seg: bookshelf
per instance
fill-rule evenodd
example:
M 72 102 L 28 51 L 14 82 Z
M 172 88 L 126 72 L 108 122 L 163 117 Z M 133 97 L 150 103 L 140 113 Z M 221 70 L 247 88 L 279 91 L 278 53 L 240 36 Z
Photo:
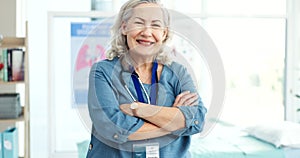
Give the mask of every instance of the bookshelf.
M 20 151 L 24 150 L 24 158 L 29 158 L 30 156 L 30 118 L 29 111 L 30 113 L 29 102 L 30 104 L 29 99 L 30 98 L 29 91 L 29 75 L 28 64 L 28 48 L 27 35 L 26 33 L 26 37 L 3 37 L 3 38 L 0 42 L 0 46 L 1 54 L 3 49 L 23 48 L 24 52 L 24 80 L 20 81 L 0 81 L 0 93 L 12 93 L 12 91 L 16 93 L 21 93 L 20 96 L 21 101 L 22 111 L 20 116 L 14 119 L 10 118 L 11 119 L 1 119 L 0 117 L 0 125 L 2 129 L 6 127 L 4 126 L 9 126 L 13 125 L 17 127 L 18 129 L 19 136 L 18 140 L 19 143 L 25 143 L 21 145 L 19 144 L 18 143 L 18 147 L 24 147 L 24 149 L 19 149 L 19 154 L 20 156 Z M 23 128 L 18 128 L 20 123 L 21 123 Z M 16 88 L 20 86 L 21 87 L 22 87 L 20 91 Z M 22 137 L 20 137 L 21 134 Z M 23 153 L 22 156 L 23 158 Z

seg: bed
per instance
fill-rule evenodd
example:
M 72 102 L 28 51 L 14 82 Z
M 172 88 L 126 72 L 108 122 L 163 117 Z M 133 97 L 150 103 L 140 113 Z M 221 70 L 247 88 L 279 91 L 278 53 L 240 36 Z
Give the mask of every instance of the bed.
M 273 144 L 267 142 L 250 135 L 240 128 L 224 122 L 219 121 L 214 128 L 206 137 L 202 137 L 195 135 L 192 140 L 190 151 L 192 158 L 300 158 L 300 148 L 277 147 Z

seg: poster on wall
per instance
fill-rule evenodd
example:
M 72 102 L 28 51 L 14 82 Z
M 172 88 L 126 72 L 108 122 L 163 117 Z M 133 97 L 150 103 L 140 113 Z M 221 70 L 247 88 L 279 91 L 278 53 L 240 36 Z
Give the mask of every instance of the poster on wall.
M 72 66 L 71 64 L 72 72 L 71 76 L 72 84 L 71 86 L 72 90 L 72 108 L 83 107 L 87 106 L 88 85 L 88 81 L 89 73 L 91 68 L 94 63 L 99 61 L 105 59 L 105 52 L 109 46 L 110 32 L 110 28 L 112 24 L 111 22 L 103 21 L 95 21 L 91 22 L 75 22 L 71 23 L 71 60 Z

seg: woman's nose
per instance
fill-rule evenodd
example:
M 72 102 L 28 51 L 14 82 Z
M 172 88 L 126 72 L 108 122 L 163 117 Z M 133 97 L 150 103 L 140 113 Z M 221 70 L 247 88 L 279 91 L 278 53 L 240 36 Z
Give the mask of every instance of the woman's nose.
M 142 35 L 147 36 L 151 36 L 152 34 L 152 30 L 151 26 L 145 26 L 142 31 L 141 34 Z

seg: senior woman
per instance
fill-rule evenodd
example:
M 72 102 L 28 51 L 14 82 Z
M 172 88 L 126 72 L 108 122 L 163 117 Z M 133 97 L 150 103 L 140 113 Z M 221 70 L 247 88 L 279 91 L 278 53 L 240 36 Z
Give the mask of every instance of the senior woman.
M 93 124 L 92 129 L 91 140 L 87 156 L 89 158 L 148 158 L 152 157 L 161 158 L 186 158 L 191 156 L 188 151 L 191 139 L 191 135 L 201 132 L 203 127 L 206 110 L 201 101 L 191 77 L 184 66 L 170 60 L 169 53 L 165 51 L 166 43 L 170 37 L 170 17 L 168 12 L 157 0 L 130 0 L 122 6 L 114 24 L 112 28 L 112 35 L 111 46 L 107 53 L 107 59 L 94 64 L 90 72 L 89 83 L 88 106 L 91 120 Z

